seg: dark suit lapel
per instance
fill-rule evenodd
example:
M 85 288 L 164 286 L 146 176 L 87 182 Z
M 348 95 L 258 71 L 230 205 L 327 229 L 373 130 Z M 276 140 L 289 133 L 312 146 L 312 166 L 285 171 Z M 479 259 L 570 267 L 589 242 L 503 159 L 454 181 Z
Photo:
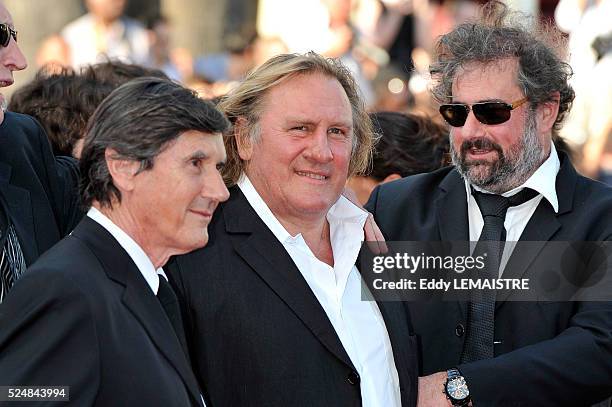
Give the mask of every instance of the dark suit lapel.
M 411 333 L 408 323 L 408 311 L 405 307 L 404 303 L 397 301 L 382 301 L 377 303 L 382 316 L 385 323 L 391 344 L 395 363 L 400 379 L 400 386 L 403 386 L 402 393 L 407 395 L 416 393 L 417 389 L 406 387 L 412 385 L 413 381 L 407 376 L 413 371 L 412 367 L 418 366 L 418 361 L 413 359 L 416 354 L 413 348 L 413 344 L 408 341 Z
M 456 170 L 452 169 L 442 181 L 439 187 L 441 191 L 439 196 L 434 203 L 440 236 L 440 240 L 446 242 L 452 242 L 453 246 L 450 255 L 454 257 L 469 254 L 469 232 L 468 215 L 467 198 L 464 181 Z M 463 318 L 467 317 L 467 301 L 456 301 Z
M 519 240 L 524 243 L 517 247 L 521 250 L 514 250 L 508 261 L 503 274 L 503 278 L 521 278 L 527 271 L 529 267 L 544 248 L 546 244 L 561 227 L 558 216 L 571 211 L 573 206 L 574 191 L 577 180 L 577 173 L 564 153 L 560 153 L 561 166 L 556 179 L 556 188 L 559 206 L 559 211 L 557 215 L 548 200 L 542 198 L 536 210 L 527 224 Z M 507 299 L 511 291 L 498 291 L 496 309 Z
M 24 257 L 27 265 L 32 264 L 34 260 L 38 258 L 39 254 L 37 241 L 32 237 L 36 236 L 32 211 L 32 206 L 29 191 L 10 184 L 11 167 L 4 163 L 0 163 L 0 189 L 3 195 L 5 203 L 8 209 L 8 214 L 11 221 L 15 228 Z
M 436 212 L 441 240 L 446 241 L 469 241 L 469 232 L 467 199 L 464 182 L 456 170 L 452 170 L 448 174 L 442 181 L 439 186 L 441 193 L 434 203 Z
M 224 205 L 223 212 L 227 232 L 231 234 L 249 234 L 245 239 L 235 244 L 235 250 L 244 260 L 259 276 L 284 302 L 328 350 L 347 365 L 354 368 L 333 327 L 321 305 L 287 252 L 282 245 L 253 210 L 240 190 L 236 187 L 231 190 L 231 199 Z
M 109 232 L 89 217 L 85 217 L 73 232 L 74 236 L 86 242 L 102 264 L 110 279 L 114 280 L 125 287 L 122 298 L 124 304 L 141 324 L 157 348 L 168 360 L 182 378 L 194 401 L 194 404 L 201 405 L 200 391 L 195 378 L 179 341 L 173 332 L 173 328 L 166 316 L 162 307 L 135 264 L 126 252 L 112 236 Z

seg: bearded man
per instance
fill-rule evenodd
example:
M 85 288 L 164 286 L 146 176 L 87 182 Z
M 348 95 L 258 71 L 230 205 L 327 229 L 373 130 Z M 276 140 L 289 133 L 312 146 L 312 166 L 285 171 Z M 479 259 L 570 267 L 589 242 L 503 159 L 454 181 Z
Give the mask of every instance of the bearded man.
M 453 166 L 382 185 L 373 191 L 367 206 L 389 241 L 485 241 L 568 242 L 585 241 L 608 242 L 612 236 L 612 190 L 604 185 L 578 175 L 566 154 L 555 146 L 556 133 L 570 108 L 574 93 L 568 82 L 572 71 L 547 41 L 527 29 L 509 22 L 513 14 L 501 3 L 493 2 L 484 6 L 482 20 L 460 25 L 439 40 L 431 70 L 434 96 L 441 104 L 440 112 L 449 125 Z M 593 302 L 563 301 L 542 303 L 518 301 L 494 293 L 479 300 L 414 302 L 410 304 L 411 317 L 419 339 L 422 364 L 419 392 L 419 406 L 465 406 L 471 402 L 476 406 L 587 406 L 609 397 L 612 392 L 612 305 L 606 301 Z M 486 268 L 498 275 L 537 279 L 545 271 L 532 265 L 543 253 L 532 249 L 527 256 L 506 244 L 495 266 L 489 261 Z M 524 267 L 515 267 L 519 259 Z

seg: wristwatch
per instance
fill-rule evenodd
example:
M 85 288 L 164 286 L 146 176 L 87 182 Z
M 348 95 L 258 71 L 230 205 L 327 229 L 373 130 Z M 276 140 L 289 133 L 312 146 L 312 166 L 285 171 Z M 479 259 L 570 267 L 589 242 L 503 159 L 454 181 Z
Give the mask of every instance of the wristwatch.
M 469 390 L 465 379 L 457 368 L 452 368 L 447 371 L 447 380 L 445 384 L 444 392 L 453 406 L 467 406 L 471 399 Z

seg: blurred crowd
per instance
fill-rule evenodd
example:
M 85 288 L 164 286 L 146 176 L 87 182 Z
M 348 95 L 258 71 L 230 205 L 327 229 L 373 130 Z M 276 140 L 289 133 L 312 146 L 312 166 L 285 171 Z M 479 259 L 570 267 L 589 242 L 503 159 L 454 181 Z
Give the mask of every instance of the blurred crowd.
M 246 73 L 278 53 L 315 51 L 327 56 L 340 58 L 353 72 L 370 112 L 386 111 L 421 114 L 442 123 L 428 92 L 428 68 L 433 45 L 438 36 L 449 31 L 456 25 L 475 16 L 480 2 L 472 0 L 259 0 L 256 30 L 252 33 L 236 33 L 224 37 L 224 52 L 201 55 L 193 55 L 172 41 L 173 26 L 178 23 L 161 15 L 141 22 L 124 15 L 127 0 L 85 0 L 86 14 L 67 24 L 60 32 L 45 39 L 38 49 L 36 62 L 41 71 L 35 82 L 43 76 L 69 72 L 72 76 L 96 63 L 116 60 L 158 70 L 167 76 L 194 89 L 204 98 L 218 98 L 228 92 Z M 577 95 L 572 113 L 561 134 L 573 150 L 575 162 L 584 174 L 609 183 L 612 172 L 612 149 L 609 134 L 612 127 L 612 81 L 609 74 L 612 63 L 612 25 L 608 17 L 612 8 L 612 0 L 559 0 L 552 18 L 553 28 L 567 33 L 569 58 L 575 74 L 572 80 Z

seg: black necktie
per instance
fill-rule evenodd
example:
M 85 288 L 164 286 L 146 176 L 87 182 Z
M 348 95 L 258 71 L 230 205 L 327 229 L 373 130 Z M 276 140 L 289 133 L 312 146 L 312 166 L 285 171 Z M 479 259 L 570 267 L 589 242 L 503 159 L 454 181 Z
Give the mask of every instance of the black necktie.
M 504 223 L 507 210 L 512 206 L 517 206 L 534 198 L 538 193 L 531 189 L 525 188 L 520 192 L 510 197 L 471 191 L 480 209 L 484 222 L 483 228 L 474 252 L 473 257 L 486 253 L 485 260 L 485 266 L 478 278 L 494 279 L 498 278 L 500 263 L 506 237 L 506 232 L 504 228 Z M 460 363 L 463 363 L 494 357 L 494 324 L 495 290 L 473 291 L 468 307 L 468 315 L 466 337 Z
M 178 299 L 174 291 L 166 278 L 159 274 L 159 285 L 157 297 L 161 304 L 172 325 L 187 358 L 189 359 L 184 328 Z

